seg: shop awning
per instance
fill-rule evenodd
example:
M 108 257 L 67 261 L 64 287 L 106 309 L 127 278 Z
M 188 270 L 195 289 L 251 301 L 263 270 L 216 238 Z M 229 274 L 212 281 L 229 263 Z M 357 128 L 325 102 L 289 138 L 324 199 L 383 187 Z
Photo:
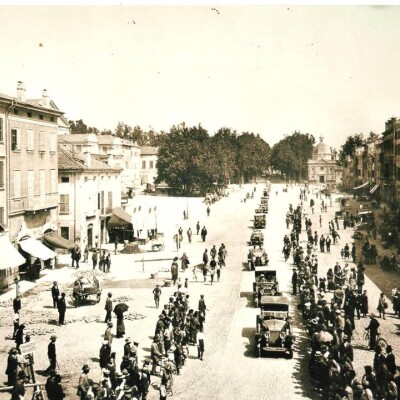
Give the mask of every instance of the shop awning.
M 10 268 L 14 268 L 25 263 L 26 261 L 24 257 L 14 247 L 9 241 L 7 237 L 5 236 L 0 238 L 0 251 L 2 255 L 0 262 L 0 270 L 5 270 Z
M 76 244 L 73 242 L 64 238 L 55 232 L 51 232 L 46 234 L 42 237 L 42 243 L 48 246 L 62 249 L 71 250 L 75 248 Z
M 34 257 L 38 258 L 45 261 L 46 260 L 50 259 L 56 256 L 54 252 L 44 245 L 39 241 L 33 238 L 29 238 L 19 242 L 20 247 L 21 245 L 22 250 Z
M 111 218 L 109 219 L 108 223 L 108 227 L 127 227 L 132 224 L 132 216 L 122 209 L 123 208 L 118 207 L 112 210 L 113 214 Z
M 371 195 L 373 193 L 378 189 L 379 185 L 380 184 L 376 184 L 370 191 Z
M 370 182 L 366 182 L 361 185 L 353 188 L 355 190 L 362 188 L 370 184 L 368 183 Z

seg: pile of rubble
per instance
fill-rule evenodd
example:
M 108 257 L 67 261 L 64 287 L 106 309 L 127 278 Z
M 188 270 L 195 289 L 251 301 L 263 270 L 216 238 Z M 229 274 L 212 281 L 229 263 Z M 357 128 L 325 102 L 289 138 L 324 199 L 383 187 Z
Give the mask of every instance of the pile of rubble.
M 130 296 L 119 296 L 114 298 L 113 297 L 113 302 L 119 303 L 124 302 L 128 302 L 134 299 Z
M 134 254 L 141 253 L 143 252 L 136 243 L 132 244 L 131 243 L 127 245 L 126 245 L 123 250 L 120 251 L 121 254 Z
M 145 317 L 145 316 L 139 313 L 132 312 L 130 313 L 125 313 L 124 315 L 124 319 L 127 320 L 135 320 L 144 319 Z

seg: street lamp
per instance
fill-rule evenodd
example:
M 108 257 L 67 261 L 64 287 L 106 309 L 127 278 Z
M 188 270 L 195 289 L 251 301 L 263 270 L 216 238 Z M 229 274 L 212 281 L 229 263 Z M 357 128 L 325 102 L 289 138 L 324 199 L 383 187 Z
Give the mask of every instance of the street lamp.
M 14 277 L 14 281 L 16 289 L 16 297 L 20 296 L 19 295 L 19 277 L 18 275 Z

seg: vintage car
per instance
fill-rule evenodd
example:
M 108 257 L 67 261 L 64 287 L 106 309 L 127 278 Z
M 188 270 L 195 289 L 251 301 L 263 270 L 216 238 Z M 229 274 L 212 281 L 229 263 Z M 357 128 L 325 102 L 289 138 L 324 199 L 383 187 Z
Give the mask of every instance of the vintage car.
M 82 302 L 87 301 L 91 298 L 97 303 L 100 303 L 102 288 L 101 290 L 100 284 L 97 278 L 93 275 L 92 277 L 87 276 L 78 278 L 75 282 L 73 288 L 73 292 L 72 296 L 73 296 L 75 308 L 82 304 Z
M 253 283 L 253 294 L 255 307 L 259 307 L 262 296 L 267 295 L 272 296 L 279 295 L 279 285 L 277 279 L 276 269 L 272 267 L 264 266 L 254 266 L 255 276 L 255 280 Z
M 260 204 L 256 210 L 255 213 L 266 213 L 264 214 L 268 213 L 268 204 L 263 203 L 265 204 Z
M 261 230 L 257 229 L 253 229 L 250 239 L 250 243 L 252 246 L 263 245 L 264 241 L 264 236 Z
M 272 353 L 279 353 L 284 354 L 291 358 L 293 357 L 293 347 L 294 338 L 293 329 L 291 323 L 291 319 L 289 316 L 289 301 L 288 297 L 280 296 L 269 296 L 265 295 L 261 297 L 260 306 L 260 313 L 256 319 L 255 348 L 255 357 L 262 357 Z
M 256 213 L 254 216 L 254 228 L 257 229 L 264 229 L 266 226 L 266 215 L 263 213 Z
M 255 267 L 266 266 L 268 265 L 269 260 L 268 255 L 265 250 L 265 249 L 260 246 L 259 248 L 252 248 L 249 250 L 248 259 L 249 270 L 254 270 Z

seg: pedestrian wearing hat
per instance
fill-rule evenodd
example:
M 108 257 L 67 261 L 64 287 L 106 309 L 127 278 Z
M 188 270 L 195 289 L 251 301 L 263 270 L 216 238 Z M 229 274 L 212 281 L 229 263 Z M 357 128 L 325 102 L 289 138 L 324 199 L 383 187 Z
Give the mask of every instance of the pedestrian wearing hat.
M 204 338 L 205 338 L 203 329 L 200 329 L 200 330 L 197 334 L 196 340 L 197 344 L 198 352 L 198 358 L 201 360 L 203 360 L 203 356 L 205 348 Z
M 25 391 L 25 375 L 24 371 L 19 371 L 17 375 L 17 379 L 11 392 L 12 395 L 11 400 L 19 400 L 24 399 Z
M 113 339 L 112 329 L 113 325 L 113 323 L 112 322 L 108 322 L 108 324 L 104 334 L 104 340 L 108 341 L 109 346 L 111 347 Z
M 162 293 L 161 289 L 160 289 L 159 285 L 155 285 L 157 286 L 153 289 L 153 293 L 152 291 L 154 297 L 155 305 L 158 310 L 159 307 L 160 297 Z
M 153 341 L 152 345 L 151 346 L 151 351 L 152 369 L 151 374 L 156 375 L 156 370 L 157 366 L 159 366 L 163 355 L 160 349 L 160 344 L 159 342 L 160 340 L 158 336 L 156 336 Z
M 378 302 L 377 310 L 381 319 L 383 315 L 383 319 L 385 319 L 385 311 L 388 306 L 383 292 L 382 294 L 381 292 Z
M 60 290 L 59 289 L 58 284 L 55 280 L 51 289 L 51 293 L 53 302 L 53 307 L 56 308 L 57 308 L 57 302 L 59 298 L 60 294 Z
M 47 379 L 45 386 L 46 393 L 49 400 L 57 400 L 57 397 L 55 397 L 56 385 L 55 377 L 56 375 L 56 371 L 54 370 L 50 370 L 49 372 L 49 376 Z
M 173 285 L 175 285 L 177 280 L 178 280 L 178 265 L 177 260 L 178 262 L 178 257 L 174 257 L 173 261 L 171 265 L 171 278 L 173 282 Z
M 20 345 L 24 343 L 24 334 L 25 324 L 21 324 L 15 334 L 15 341 L 17 349 L 19 350 Z
M 22 305 L 20 296 L 17 296 L 13 301 L 13 309 L 14 313 L 20 313 L 20 312 Z
M 125 340 L 124 349 L 124 356 L 128 356 L 128 358 L 131 352 L 131 340 L 130 338 L 126 338 Z
M 394 354 L 392 352 L 392 346 L 388 345 L 386 348 L 386 354 L 385 363 L 388 371 L 394 376 L 396 375 L 397 368 Z
M 369 311 L 369 307 L 367 290 L 364 290 L 360 297 L 360 301 L 361 313 L 365 318 Z
M 117 385 L 117 381 L 116 364 L 116 353 L 114 352 L 112 352 L 108 361 L 107 366 L 106 364 L 106 369 L 110 372 L 109 375 L 110 380 L 112 388 L 115 389 Z
M 204 294 L 200 295 L 199 303 L 198 304 L 198 308 L 199 312 L 203 312 L 205 318 L 206 312 L 206 310 L 209 311 L 206 306 L 204 298 Z
M 12 386 L 15 384 L 17 377 L 17 371 L 19 366 L 18 363 L 18 352 L 16 348 L 12 348 L 9 352 L 9 354 L 7 360 L 7 367 L 5 372 L 8 377 L 8 381 L 7 382 L 8 386 Z
M 104 340 L 100 349 L 99 354 L 99 360 L 100 368 L 102 368 L 102 369 L 106 367 L 111 354 L 111 348 L 108 342 L 108 340 Z
M 20 319 L 19 313 L 14 313 L 13 322 L 13 326 L 14 326 L 12 339 L 15 340 L 15 337 L 19 327 L 19 323 Z
M 108 387 L 108 381 L 107 379 L 103 379 L 101 382 L 101 386 L 98 391 L 96 399 L 102 399 L 100 400 L 106 399 L 110 399 L 112 394 L 112 390 Z
M 49 373 L 51 369 L 52 370 L 56 370 L 57 366 L 56 346 L 56 341 L 57 337 L 53 334 L 50 339 L 50 341 L 48 345 L 48 352 L 47 352 L 50 365 L 49 366 L 46 371 L 46 373 Z
M 86 397 L 88 392 L 90 388 L 90 384 L 88 374 L 90 370 L 89 366 L 86 363 L 82 368 L 82 373 L 80 376 L 78 386 L 77 394 L 80 398 L 82 400 L 86 400 Z
M 105 307 L 106 313 L 105 320 L 104 322 L 106 323 L 111 322 L 112 316 L 112 307 L 113 309 L 112 300 L 112 294 L 113 293 L 109 292 L 106 300 Z
M 204 225 L 201 231 L 201 237 L 203 242 L 205 242 L 207 234 L 208 233 L 206 228 Z
M 60 326 L 65 325 L 65 320 L 66 306 L 65 293 L 61 293 L 61 297 L 58 299 L 57 303 L 57 307 L 59 314 L 59 318 L 58 325 Z
M 148 362 L 143 365 L 142 371 L 140 373 L 139 388 L 141 392 L 142 396 L 142 400 L 147 400 L 147 396 L 149 391 L 149 389 L 151 382 L 151 377 L 148 366 Z
M 365 329 L 365 330 L 369 330 L 370 335 L 369 344 L 369 349 L 371 350 L 375 350 L 376 344 L 376 338 L 378 334 L 378 329 L 380 325 L 378 321 L 376 320 L 375 315 L 376 314 L 371 313 L 370 316 L 370 320 L 369 324 Z

